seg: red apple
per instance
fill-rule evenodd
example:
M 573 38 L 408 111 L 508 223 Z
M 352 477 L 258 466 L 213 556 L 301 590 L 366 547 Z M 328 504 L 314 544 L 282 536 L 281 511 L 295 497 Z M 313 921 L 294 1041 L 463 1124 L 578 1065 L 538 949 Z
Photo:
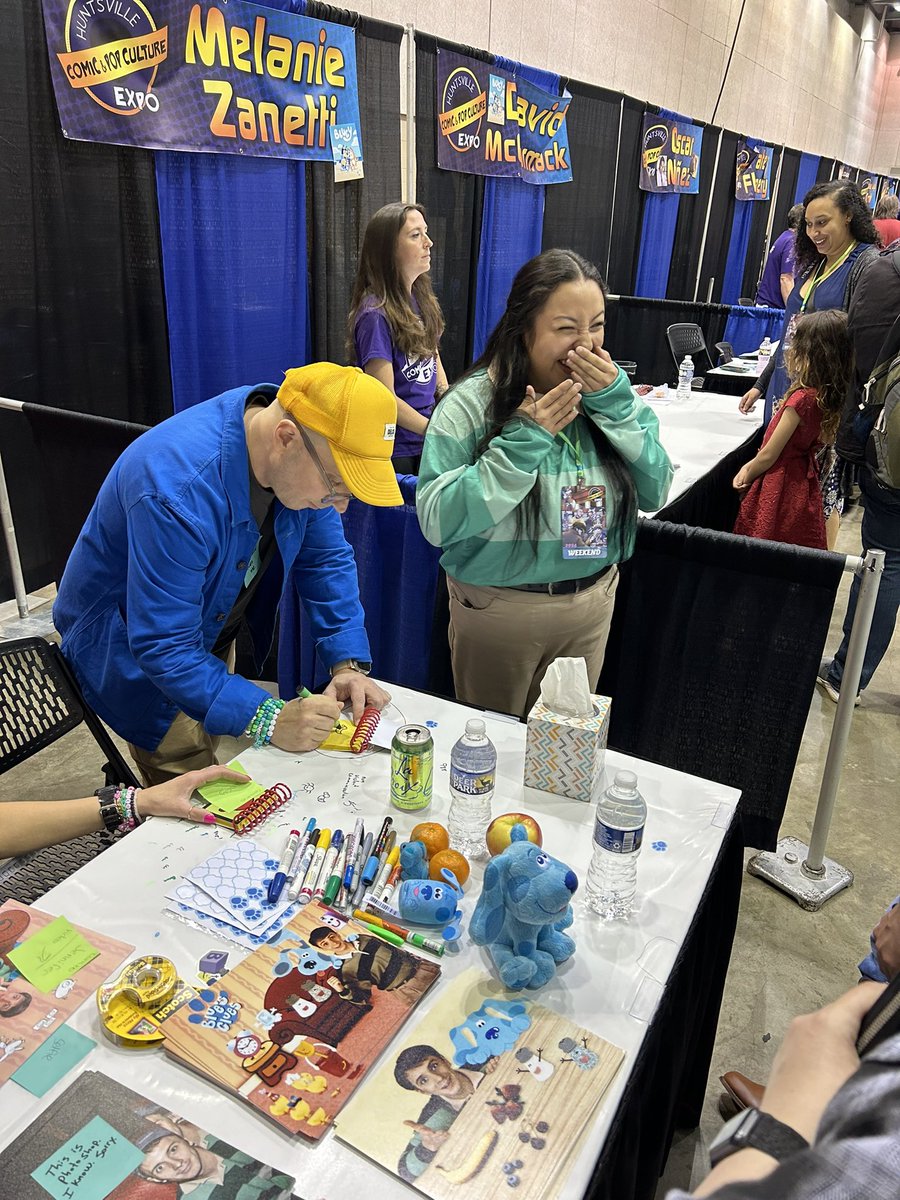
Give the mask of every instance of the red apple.
M 522 824 L 525 828 L 529 840 L 538 846 L 542 846 L 542 833 L 539 825 L 533 817 L 525 813 L 517 812 L 509 812 L 498 816 L 492 820 L 486 832 L 486 842 L 489 853 L 493 857 L 501 853 L 510 845 L 512 827 L 516 824 Z

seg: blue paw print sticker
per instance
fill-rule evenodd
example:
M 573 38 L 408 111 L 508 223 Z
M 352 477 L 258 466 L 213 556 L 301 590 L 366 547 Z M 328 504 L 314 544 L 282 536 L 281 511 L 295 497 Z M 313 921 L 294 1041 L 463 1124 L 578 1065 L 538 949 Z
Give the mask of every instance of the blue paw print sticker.
M 267 859 L 264 864 L 265 869 L 276 871 L 279 866 L 279 860 Z
M 229 902 L 232 907 L 238 909 L 245 908 L 248 902 L 244 897 L 238 896 L 234 896 L 230 898 Z
M 197 997 L 188 1003 L 191 1012 L 187 1019 L 190 1023 L 227 1032 L 237 1020 L 240 1012 L 240 1004 L 232 1001 L 224 990 L 217 993 L 210 989 L 200 989 Z
M 251 899 L 259 899 L 263 897 L 265 893 L 261 887 L 249 887 L 246 892 L 247 897 Z
M 668 848 L 667 842 L 660 840 L 652 843 L 652 849 L 659 852 L 665 852 Z
M 425 722 L 425 723 L 428 728 L 437 728 L 439 723 L 433 720 L 429 720 Z
M 245 916 L 248 921 L 258 921 L 263 915 L 258 908 L 248 908 L 245 913 Z

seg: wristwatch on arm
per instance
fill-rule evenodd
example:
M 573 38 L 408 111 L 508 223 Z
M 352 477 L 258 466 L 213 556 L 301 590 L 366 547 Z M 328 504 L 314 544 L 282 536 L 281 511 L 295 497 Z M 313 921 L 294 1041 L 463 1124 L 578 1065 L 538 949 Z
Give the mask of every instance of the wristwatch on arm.
M 711 1165 L 715 1166 L 725 1158 L 745 1148 L 754 1148 L 780 1161 L 809 1147 L 809 1143 L 792 1128 L 768 1114 L 753 1108 L 747 1108 L 725 1123 L 710 1145 L 709 1151 Z
M 330 669 L 330 673 L 332 677 L 338 673 L 345 670 L 352 670 L 367 676 L 370 674 L 372 667 L 372 662 L 350 658 L 334 664 Z

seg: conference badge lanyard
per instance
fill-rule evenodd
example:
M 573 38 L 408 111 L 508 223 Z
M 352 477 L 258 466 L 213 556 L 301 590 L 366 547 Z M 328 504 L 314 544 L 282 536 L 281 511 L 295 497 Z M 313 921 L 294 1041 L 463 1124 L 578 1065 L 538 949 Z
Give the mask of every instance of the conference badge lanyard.
M 798 313 L 793 315 L 788 325 L 785 340 L 785 351 L 792 340 L 799 318 L 804 315 L 809 305 L 813 301 L 817 287 L 844 264 L 849 256 L 859 243 L 853 241 L 833 266 L 826 271 L 822 271 L 823 263 L 818 267 L 806 296 L 802 298 Z
M 559 432 L 558 436 L 571 452 L 575 460 L 577 475 L 577 484 L 563 486 L 561 492 L 561 533 L 562 553 L 563 559 L 602 559 L 607 557 L 606 489 L 604 485 L 589 482 L 586 477 L 581 452 L 580 438 L 577 432 L 574 445 L 565 433 Z

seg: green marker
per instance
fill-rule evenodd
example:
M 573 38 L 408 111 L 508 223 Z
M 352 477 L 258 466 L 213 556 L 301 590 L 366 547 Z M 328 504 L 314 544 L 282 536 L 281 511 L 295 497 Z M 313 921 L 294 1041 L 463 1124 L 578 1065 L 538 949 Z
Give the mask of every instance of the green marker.
M 405 945 L 405 939 L 382 927 L 373 925 L 361 921 L 360 924 L 369 932 L 383 939 L 391 944 L 401 947 Z

